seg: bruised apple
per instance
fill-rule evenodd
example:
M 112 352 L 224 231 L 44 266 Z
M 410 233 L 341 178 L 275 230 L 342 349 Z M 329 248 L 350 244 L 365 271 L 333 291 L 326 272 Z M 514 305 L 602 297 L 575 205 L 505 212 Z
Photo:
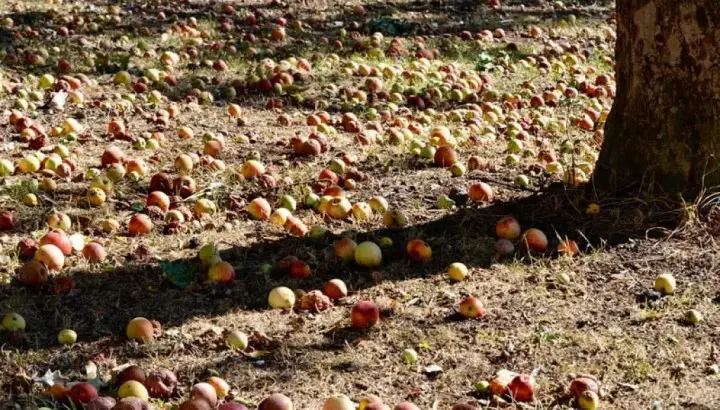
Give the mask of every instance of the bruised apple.
M 171 397 L 175 393 L 178 382 L 176 375 L 169 370 L 163 369 L 161 370 L 152 372 L 147 377 L 144 384 L 148 391 L 150 397 L 164 399 Z
M 36 260 L 31 260 L 25 264 L 18 270 L 17 279 L 23 286 L 32 287 L 39 287 L 48 282 L 48 269 L 40 262 Z

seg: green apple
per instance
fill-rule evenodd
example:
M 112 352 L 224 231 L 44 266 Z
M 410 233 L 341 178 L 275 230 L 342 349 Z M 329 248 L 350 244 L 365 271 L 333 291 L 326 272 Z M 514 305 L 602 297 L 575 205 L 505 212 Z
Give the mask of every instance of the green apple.
M 3 328 L 9 331 L 25 330 L 26 324 L 25 319 L 19 314 L 17 313 L 10 313 L 5 315 L 1 323 Z
M 59 343 L 63 345 L 65 345 L 74 344 L 77 340 L 77 334 L 74 330 L 68 329 L 62 329 L 58 334 L 57 338 Z
M 248 336 L 244 333 L 240 331 L 235 330 L 228 333 L 225 338 L 227 345 L 233 349 L 238 350 L 245 350 L 248 346 L 249 342 L 248 340 Z
M 676 280 L 671 274 L 667 273 L 659 275 L 656 279 L 654 286 L 655 290 L 665 295 L 669 295 L 674 293 L 676 289 Z
M 691 309 L 685 313 L 685 320 L 687 323 L 695 325 L 703 321 L 703 316 L 701 312 L 697 310 L 693 309 Z
M 413 349 L 405 349 L 402 354 L 404 360 L 409 364 L 413 364 L 417 361 L 418 357 L 418 353 Z

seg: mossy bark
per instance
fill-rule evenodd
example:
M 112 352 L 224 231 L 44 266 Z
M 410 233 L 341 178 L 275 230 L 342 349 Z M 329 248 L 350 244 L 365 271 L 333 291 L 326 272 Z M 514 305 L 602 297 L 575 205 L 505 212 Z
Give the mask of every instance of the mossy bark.
M 601 191 L 650 191 L 657 188 L 668 194 L 695 195 L 704 188 L 720 184 L 720 0 L 617 0 L 618 25 L 616 50 L 617 72 L 617 96 L 605 127 L 605 138 L 593 178 L 595 188 Z

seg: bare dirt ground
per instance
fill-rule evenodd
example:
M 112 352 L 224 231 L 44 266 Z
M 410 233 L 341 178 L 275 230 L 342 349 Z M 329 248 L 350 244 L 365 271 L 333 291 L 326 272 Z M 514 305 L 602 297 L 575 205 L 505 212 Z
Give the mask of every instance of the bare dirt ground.
M 84 129 L 73 135 L 50 136 L 41 151 L 49 154 L 59 143 L 68 147 L 77 167 L 69 179 L 37 173 L 2 176 L 0 208 L 14 211 L 18 225 L 1 236 L 0 313 L 19 312 L 28 323 L 20 338 L 0 330 L 0 408 L 70 408 L 54 401 L 34 378 L 56 369 L 73 382 L 87 379 L 86 364 L 96 363 L 103 393 L 114 394 L 113 370 L 130 362 L 149 370 L 166 368 L 178 373 L 179 396 L 152 405 L 168 409 L 187 399 L 192 385 L 217 374 L 231 384 L 231 398 L 253 408 L 270 393 L 281 392 L 291 397 L 297 409 L 318 409 L 329 395 L 343 393 L 356 401 L 372 392 L 391 405 L 407 399 L 423 409 L 449 409 L 456 401 L 476 399 L 485 407 L 560 409 L 576 405 L 565 391 L 575 374 L 593 374 L 602 383 L 601 409 L 719 409 L 718 359 L 720 283 L 716 276 L 720 257 L 714 240 L 713 197 L 680 208 L 649 198 L 616 199 L 597 195 L 586 183 L 602 138 L 602 120 L 613 102 L 609 95 L 546 95 L 608 74 L 612 85 L 613 36 L 612 5 L 605 2 L 506 1 L 496 8 L 480 2 L 263 2 L 73 1 L 57 2 L 2 1 L 0 34 L 2 101 L 0 158 L 14 163 L 36 151 L 8 121 L 14 108 L 51 133 L 68 118 L 77 119 Z M 216 215 L 193 218 L 169 234 L 160 215 L 151 234 L 134 238 L 127 234 L 127 220 L 144 209 L 151 176 L 161 171 L 175 173 L 173 162 L 180 153 L 204 152 L 203 134 L 224 134 L 223 171 L 199 165 L 191 176 L 218 208 Z M 79 254 L 68 257 L 64 269 L 38 290 L 20 286 L 15 273 L 23 263 L 15 249 L 22 238 L 40 239 L 48 230 L 47 217 L 56 212 L 67 213 L 73 222 L 69 231 L 102 243 L 109 255 L 102 264 L 90 264 Z M 365 177 L 344 191 L 353 204 L 380 195 L 408 217 L 406 227 L 387 230 L 378 214 L 366 220 L 332 220 L 303 205 L 308 189 L 320 190 L 317 175 L 335 158 L 347 156 Z M 114 184 L 111 197 L 100 207 L 87 206 L 88 169 L 100 167 L 100 155 L 110 145 L 120 146 L 129 158 L 144 160 L 150 170 L 136 181 L 126 178 Z M 351 295 L 322 313 L 268 309 L 267 293 L 277 285 L 306 290 L 319 289 L 332 277 L 346 281 Z M 209 283 L 203 272 L 185 288 L 173 285 L 166 276 L 168 261 L 199 267 L 197 244 L 215 243 L 238 276 L 232 285 Z M 292 237 L 285 229 L 248 217 L 246 203 L 264 196 L 274 208 L 286 193 L 299 200 L 296 215 L 308 226 L 326 226 L 329 237 Z M 542 229 L 550 240 L 548 253 L 498 257 L 494 250 L 496 220 L 511 214 L 524 226 Z M 474 386 L 502 369 L 537 374 L 535 400 L 530 403 L 497 403 Z M 422 149 L 435 126 L 449 127 L 461 164 L 476 154 L 481 165 L 457 177 L 423 157 Z M 332 245 L 341 236 L 360 241 L 391 237 L 392 245 L 383 249 L 383 265 L 374 270 L 339 262 Z M 62 111 L 45 107 L 58 90 L 38 88 L 38 76 L 56 72 L 61 59 L 71 64 L 70 74 L 82 79 L 82 103 L 68 102 Z M 329 151 L 308 158 L 295 155 L 290 138 L 311 134 L 306 117 L 321 110 L 330 113 Z M 159 102 L 148 92 L 112 83 L 116 71 L 128 70 L 135 82 L 153 67 L 176 75 L 176 86 L 149 85 L 160 92 Z M 126 323 L 138 315 L 159 321 L 164 334 L 147 345 L 126 340 Z M 350 308 L 360 300 L 373 300 L 381 309 L 380 324 L 364 332 L 350 327 Z M 301 280 L 262 267 L 294 255 L 311 266 L 312 276 Z M 237 170 L 250 158 L 259 158 L 277 183 L 242 179 Z M 274 66 L 292 66 L 293 84 L 261 92 L 256 82 L 271 78 Z M 344 113 L 354 113 L 361 128 L 381 127 L 378 140 L 367 145 L 342 123 Z M 487 311 L 482 320 L 465 319 L 457 313 L 459 300 L 472 295 L 481 299 Z M 249 351 L 240 353 L 227 348 L 223 333 L 231 328 L 254 334 Z M 493 201 L 464 204 L 463 190 L 482 180 L 494 189 Z M 432 246 L 432 259 L 424 264 L 409 259 L 404 245 L 417 237 Z M 674 296 L 658 297 L 650 292 L 657 274 L 671 273 L 679 284 Z M 388 66 L 392 74 L 370 75 L 384 78 L 385 95 L 368 92 L 364 68 L 383 73 Z M 559 239 L 577 240 L 583 252 L 574 258 L 555 254 Z M 462 262 L 470 268 L 467 280 L 452 283 L 445 272 L 452 262 Z M 167 140 L 154 150 L 133 148 L 149 133 L 162 133 Z M 108 122 L 123 119 L 130 142 L 109 135 Z M 77 344 L 58 346 L 57 332 L 68 327 L 78 332 Z M 66 295 L 52 292 L 58 277 L 72 277 L 76 287 Z M 287 20 L 286 37 L 274 42 L 271 33 L 281 16 Z M 58 189 L 49 193 L 31 183 L 47 177 L 57 181 Z M 111 218 L 121 222 L 119 233 L 103 233 L 101 221 Z M 690 308 L 702 312 L 705 320 L 693 326 L 683 318 Z M 179 54 L 180 62 L 169 68 L 159 57 L 168 50 Z M 443 194 L 456 199 L 456 207 L 440 210 L 436 203 Z M 401 353 L 409 347 L 418 350 L 418 362 L 407 365 Z M 158 123 L 158 111 L 176 107 L 179 115 Z M 227 116 L 231 101 L 243 109 L 241 122 Z M 561 172 L 548 173 L 544 151 L 560 164 Z M 185 141 L 177 135 L 181 125 L 193 128 L 196 137 Z M 40 199 L 35 207 L 22 203 L 30 191 Z M 312 70 L 294 68 L 298 58 L 307 58 Z M 576 120 L 597 114 L 586 130 Z M 227 71 L 212 69 L 218 59 L 226 61 Z M 429 365 L 441 366 L 441 374 L 427 374 Z M 514 123 L 521 124 L 524 133 L 515 139 Z M 393 129 L 405 134 L 398 143 L 391 136 Z M 467 83 L 482 78 L 483 88 Z M 34 55 L 44 61 L 25 64 Z M 530 101 L 539 95 L 542 108 Z M 232 4 L 235 15 L 222 8 Z

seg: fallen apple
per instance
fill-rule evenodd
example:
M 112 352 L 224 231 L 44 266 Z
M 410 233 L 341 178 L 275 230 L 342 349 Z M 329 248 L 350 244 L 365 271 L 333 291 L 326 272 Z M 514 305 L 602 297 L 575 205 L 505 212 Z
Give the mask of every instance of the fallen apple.
M 383 214 L 387 211 L 389 206 L 387 201 L 384 197 L 380 196 L 376 196 L 372 198 L 371 198 L 369 202 L 369 204 L 373 211 L 374 211 L 379 214 Z
M 40 239 L 39 244 L 42 248 L 43 245 L 53 245 L 62 251 L 63 255 L 68 256 L 72 253 L 72 245 L 70 240 L 66 233 L 62 230 L 58 229 L 54 229 L 46 234 Z
M 448 275 L 451 280 L 456 281 L 462 281 L 467 277 L 468 273 L 468 268 L 462 263 L 457 262 L 451 264 L 448 269 Z
M 493 200 L 493 191 L 491 187 L 487 183 L 483 182 L 479 182 L 471 185 L 468 191 L 468 196 L 470 200 L 478 202 L 489 202 Z
M 63 268 L 65 261 L 65 257 L 63 253 L 57 246 L 50 244 L 46 244 L 40 246 L 35 254 L 34 259 L 44 264 L 49 270 L 54 271 L 59 271 Z
M 57 337 L 58 343 L 59 343 L 63 345 L 74 344 L 77 340 L 77 334 L 74 330 L 70 329 L 64 329 L 59 332 Z
M 516 376 L 507 386 L 508 391 L 513 400 L 520 402 L 530 402 L 534 400 L 535 381 L 533 377 L 528 375 L 521 375 Z
M 578 406 L 581 410 L 596 410 L 600 404 L 600 400 L 598 395 L 595 391 L 587 390 L 580 395 L 577 400 Z
M 151 321 L 142 317 L 138 317 L 131 320 L 128 324 L 126 330 L 126 334 L 128 339 L 137 341 L 143 343 L 151 341 L 154 339 L 154 329 Z
M 85 382 L 81 382 L 71 387 L 67 393 L 67 397 L 69 398 L 71 402 L 77 405 L 82 405 L 87 403 L 98 396 L 97 389 L 92 384 Z
M 338 279 L 332 279 L 325 284 L 324 292 L 329 298 L 335 301 L 342 299 L 347 296 L 348 292 L 346 284 L 342 280 Z
M 248 346 L 249 343 L 247 334 L 237 330 L 234 330 L 227 333 L 225 337 L 226 344 L 233 349 L 240 350 L 245 350 Z
M 665 273 L 658 276 L 655 280 L 654 289 L 664 295 L 670 295 L 674 293 L 677 286 L 675 278 L 669 273 Z
M 347 395 L 340 395 L 334 396 L 327 399 L 322 406 L 322 410 L 355 410 L 355 403 L 353 403 Z
M 47 283 L 49 273 L 45 265 L 36 260 L 29 261 L 19 268 L 17 276 L 18 282 L 24 286 L 37 288 Z
M 3 318 L 1 324 L 4 329 L 8 331 L 23 331 L 26 327 L 26 323 L 24 318 L 20 314 L 16 313 L 7 313 Z
M 162 369 L 150 373 L 144 382 L 144 384 L 148 391 L 150 397 L 164 399 L 171 397 L 176 391 L 178 383 L 176 375 L 172 372 L 166 369 Z
M 520 239 L 520 243 L 523 249 L 530 252 L 543 253 L 547 250 L 547 246 L 548 242 L 546 235 L 540 230 L 535 228 L 530 228 L 523 233 Z
M 136 365 L 130 365 L 119 372 L 116 377 L 115 380 L 116 385 L 121 385 L 128 381 L 133 380 L 144 383 L 146 379 L 146 375 L 143 369 Z
M 349 262 L 354 259 L 355 251 L 357 244 L 352 240 L 348 238 L 343 238 L 336 242 L 334 246 L 335 255 L 339 258 L 344 262 Z
M 221 261 L 220 262 L 213 264 L 210 268 L 208 272 L 208 279 L 212 282 L 216 282 L 222 284 L 229 284 L 234 282 L 236 277 L 235 270 L 233 266 L 227 262 Z
M 271 207 L 267 200 L 261 197 L 259 197 L 254 199 L 249 203 L 248 208 L 248 212 L 254 219 L 259 220 L 265 220 L 269 219 L 272 211 Z
M 294 292 L 290 289 L 286 287 L 276 287 L 269 292 L 268 301 L 270 306 L 274 309 L 292 309 L 295 303 L 295 296 Z
M 686 312 L 684 316 L 686 323 L 690 324 L 695 325 L 699 323 L 703 320 L 703 316 L 701 312 L 697 310 L 693 309 L 691 309 Z
M 373 326 L 379 322 L 380 316 L 379 308 L 371 301 L 364 300 L 357 303 L 351 310 L 351 323 L 353 328 L 360 329 L 365 329 Z
M 354 258 L 356 263 L 361 266 L 373 268 L 380 266 L 382 262 L 382 252 L 379 246 L 373 242 L 366 241 L 358 244 L 354 251 Z
M 131 218 L 128 225 L 129 232 L 131 236 L 140 236 L 145 235 L 151 232 L 153 225 L 151 219 L 147 215 L 143 214 L 134 214 Z
M 211 408 L 215 408 L 217 404 L 218 398 L 215 388 L 211 384 L 202 382 L 203 383 L 198 383 L 192 386 L 190 396 L 191 394 L 191 399 L 200 399 L 205 401 L 209 404 Z
M 481 301 L 476 297 L 470 296 L 461 301 L 459 305 L 459 310 L 462 316 L 469 318 L 482 318 L 485 314 L 485 310 L 483 306 Z
M 496 234 L 499 238 L 503 238 L 509 240 L 514 240 L 521 236 L 521 227 L 519 223 L 515 218 L 510 216 L 506 216 L 499 220 L 496 224 Z
M 407 219 L 403 212 L 399 210 L 395 209 L 388 209 L 383 216 L 383 222 L 386 228 L 391 229 L 399 229 L 404 227 L 407 223 Z
M 82 254 L 89 262 L 94 263 L 101 263 L 105 260 L 106 256 L 106 252 L 104 247 L 100 244 L 96 242 L 89 242 L 84 246 L 82 250 Z
M 413 349 L 405 349 L 402 354 L 402 356 L 406 363 L 410 364 L 414 364 L 417 361 L 418 357 L 418 352 Z
M 110 410 L 114 409 L 117 403 L 115 399 L 111 397 L 103 396 L 98 396 L 87 403 L 85 407 L 86 410 Z
M 222 378 L 213 376 L 208 379 L 207 383 L 211 385 L 215 389 L 216 395 L 218 399 L 224 399 L 229 393 L 230 387 L 228 383 Z
M 149 398 L 149 394 L 145 386 L 141 382 L 134 380 L 129 380 L 122 384 L 119 388 L 117 393 L 119 398 L 134 397 L 147 401 Z
M 274 393 L 269 396 L 259 403 L 258 410 L 294 410 L 293 404 L 290 398 L 280 393 Z
M 407 246 L 407 250 L 408 254 L 412 260 L 420 262 L 426 262 L 430 260 L 432 255 L 432 250 L 428 244 L 421 240 L 415 239 L 408 242 Z

